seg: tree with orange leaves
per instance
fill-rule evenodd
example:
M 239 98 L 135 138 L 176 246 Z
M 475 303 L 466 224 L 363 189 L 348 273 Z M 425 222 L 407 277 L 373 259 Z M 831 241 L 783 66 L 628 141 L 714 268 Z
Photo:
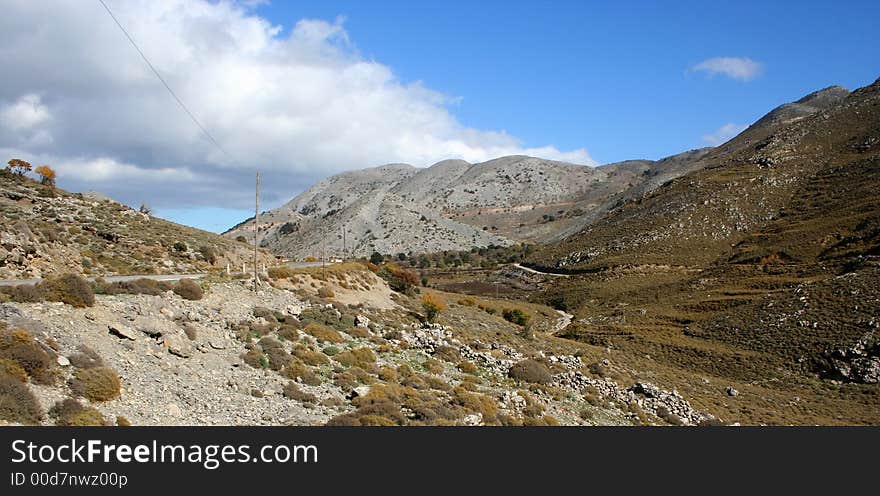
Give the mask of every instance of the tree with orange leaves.
M 41 183 L 50 187 L 53 189 L 55 185 L 56 173 L 49 165 L 43 165 L 36 168 L 35 171 L 41 178 Z
M 8 162 L 7 170 L 14 174 L 19 176 L 23 176 L 27 172 L 31 170 L 31 165 L 30 163 L 20 159 L 12 158 Z

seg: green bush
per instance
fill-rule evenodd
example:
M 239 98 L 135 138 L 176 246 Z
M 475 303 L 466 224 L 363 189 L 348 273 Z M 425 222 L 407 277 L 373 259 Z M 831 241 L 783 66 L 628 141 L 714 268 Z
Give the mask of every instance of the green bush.
M 518 308 L 514 308 L 512 309 L 504 309 L 502 312 L 502 317 L 506 320 L 515 324 L 522 326 L 526 326 L 531 318 Z
M 179 252 L 186 252 L 188 249 L 187 243 L 180 241 L 174 243 L 172 247 L 174 251 Z

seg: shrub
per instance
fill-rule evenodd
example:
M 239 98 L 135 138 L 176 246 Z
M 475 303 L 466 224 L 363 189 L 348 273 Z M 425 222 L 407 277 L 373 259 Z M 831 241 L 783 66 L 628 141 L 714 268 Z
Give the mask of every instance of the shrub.
M 415 272 L 401 268 L 394 264 L 389 263 L 382 267 L 378 275 L 387 281 L 392 290 L 402 293 L 408 292 L 420 282 L 418 276 Z
M 177 252 L 186 252 L 188 249 L 187 243 L 180 241 L 176 242 L 172 245 L 173 250 Z
M 274 371 L 279 371 L 288 366 L 292 361 L 291 355 L 284 350 L 284 348 L 279 347 L 277 348 L 269 348 L 264 351 L 268 361 L 268 368 Z
M 465 297 L 460 299 L 456 302 L 460 305 L 470 307 L 475 305 L 476 304 L 476 300 L 474 298 L 470 297 Z
M 283 377 L 294 380 L 299 379 L 305 384 L 313 386 L 319 386 L 322 382 L 321 378 L 305 365 L 301 362 L 297 361 L 292 362 L 278 373 Z
M 300 390 L 298 386 L 293 382 L 289 382 L 284 386 L 283 391 L 284 397 L 304 403 L 317 403 L 317 397 L 313 394 Z
M 289 278 L 296 272 L 289 267 L 285 266 L 276 266 L 268 268 L 267 273 L 268 277 L 272 279 L 284 279 Z
M 332 298 L 336 295 L 335 294 L 330 288 L 326 286 L 322 286 L 322 287 L 318 289 L 317 294 L 319 297 L 326 298 Z
M 423 364 L 424 368 L 428 371 L 434 374 L 439 374 L 443 373 L 444 369 L 443 365 L 440 361 L 428 358 Z
M 248 243 L 248 241 L 246 237 L 242 235 L 238 235 L 240 236 L 236 236 L 235 241 L 243 243 Z
M 460 371 L 466 374 L 475 374 L 478 372 L 478 368 L 470 361 L 462 361 L 456 366 Z
M 106 421 L 102 413 L 93 407 L 88 407 L 84 406 L 76 400 L 71 398 L 66 399 L 58 402 L 48 411 L 50 416 L 56 418 L 55 425 L 60 426 L 100 426 L 105 425 Z
M 320 341 L 324 341 L 332 343 L 342 343 L 344 340 L 340 333 L 335 330 L 320 324 L 312 322 L 307 325 L 304 329 L 304 332 L 311 335 Z
M 102 284 L 96 281 L 93 286 L 95 292 L 112 295 L 119 294 L 144 294 L 156 296 L 162 294 L 166 289 L 157 281 L 145 278 L 141 278 L 133 281 L 121 281 Z
M 185 299 L 190 300 L 199 300 L 203 298 L 204 294 L 200 285 L 191 279 L 185 278 L 179 280 L 173 287 L 173 292 Z
M 86 369 L 77 369 L 70 383 L 71 390 L 76 394 L 84 397 L 92 401 L 108 401 L 116 398 L 120 396 L 121 382 L 118 375 L 113 369 L 106 367 L 98 367 Z
M 367 338 L 370 336 L 368 328 L 357 326 L 345 329 L 346 333 L 353 337 L 363 339 Z
M 437 295 L 433 293 L 426 293 L 422 298 L 422 307 L 425 312 L 425 315 L 427 322 L 434 322 L 437 316 L 447 308 L 445 302 Z
M 28 378 L 26 371 L 17 363 L 15 361 L 5 358 L 0 358 L 0 377 L 9 377 L 14 378 L 22 382 L 27 382 Z
M 216 262 L 217 256 L 215 249 L 212 247 L 207 245 L 203 245 L 199 247 L 199 252 L 208 263 L 212 265 Z
M 394 368 L 387 366 L 382 366 L 378 371 L 378 377 L 382 380 L 388 382 L 396 382 L 398 378 L 397 372 Z
M 35 285 L 26 284 L 12 286 L 0 287 L 0 291 L 7 295 L 11 301 L 22 303 L 33 303 L 42 301 L 43 298 L 41 293 Z
M 504 309 L 502 312 L 502 317 L 506 320 L 515 324 L 522 326 L 526 326 L 531 318 L 518 308 L 514 308 L 512 309 Z
M 245 353 L 241 356 L 242 360 L 248 365 L 252 367 L 257 369 L 261 369 L 268 368 L 269 364 L 268 357 L 256 348 L 252 348 Z
M 384 258 L 381 254 L 377 252 L 373 252 L 370 257 L 370 262 L 376 265 L 380 265 L 384 262 Z
M 0 333 L 0 357 L 14 363 L 36 382 L 43 384 L 52 384 L 55 380 L 55 360 L 48 350 L 39 343 L 26 331 L 22 329 L 3 329 Z
M 77 352 L 68 357 L 69 361 L 73 367 L 84 369 L 100 367 L 104 367 L 103 359 L 92 349 L 84 345 L 80 345 Z
M 42 419 L 43 413 L 37 400 L 26 384 L 13 377 L 0 375 L 0 419 L 12 422 L 16 422 L 26 424 L 36 424 Z
M 306 364 L 312 366 L 317 366 L 324 365 L 329 363 L 329 359 L 325 354 L 310 349 L 302 345 L 299 345 L 293 349 L 293 355 Z
M 299 339 L 299 330 L 294 326 L 285 324 L 278 330 L 276 334 L 281 338 L 285 340 L 291 341 L 295 341 Z
M 62 276 L 45 279 L 37 285 L 37 289 L 41 294 L 43 300 L 61 302 L 79 308 L 90 307 L 94 305 L 94 293 L 87 281 L 80 276 L 73 274 L 67 274 Z
M 116 425 L 120 427 L 129 427 L 132 425 L 130 421 L 126 417 L 122 416 L 117 416 L 116 419 Z
M 513 365 L 508 372 L 508 376 L 518 381 L 522 381 L 539 384 L 549 384 L 552 380 L 552 376 L 548 368 L 543 364 L 532 359 L 525 359 Z
M 377 359 L 371 349 L 367 348 L 357 348 L 359 349 L 347 350 L 334 356 L 334 360 L 345 366 L 350 367 L 358 366 L 366 370 L 369 369 L 374 369 L 374 365 Z
M 456 348 L 449 346 L 444 345 L 440 345 L 435 348 L 434 352 L 434 356 L 451 363 L 456 363 L 461 361 L 462 359 L 460 352 Z
M 339 348 L 338 348 L 334 346 L 328 346 L 322 350 L 323 353 L 329 356 L 333 356 L 339 353 L 340 352 Z
M 455 387 L 452 393 L 454 403 L 459 405 L 470 411 L 482 414 L 484 422 L 488 423 L 496 421 L 499 409 L 494 399 L 484 395 L 470 392 L 461 387 Z

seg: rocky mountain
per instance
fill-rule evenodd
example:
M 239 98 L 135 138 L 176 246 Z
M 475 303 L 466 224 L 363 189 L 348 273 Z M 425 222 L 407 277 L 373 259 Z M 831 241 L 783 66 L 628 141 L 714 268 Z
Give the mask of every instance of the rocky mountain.
M 443 250 L 460 250 L 493 245 L 504 246 L 523 241 L 544 242 L 587 223 L 594 211 L 609 204 L 609 200 L 637 186 L 647 188 L 659 178 L 675 177 L 707 151 L 697 150 L 656 162 L 646 160 L 623 162 L 595 168 L 525 156 L 508 156 L 477 164 L 456 160 L 446 160 L 425 168 L 394 164 L 340 174 L 320 182 L 281 207 L 261 214 L 261 245 L 278 254 L 296 258 L 328 256 L 367 256 L 375 251 L 386 254 L 435 252 Z M 225 236 L 253 238 L 253 223 L 251 218 L 227 231 Z
M 135 274 L 187 273 L 225 270 L 227 263 L 239 270 L 245 262 L 252 267 L 254 251 L 247 245 L 215 234 L 184 226 L 145 214 L 104 197 L 91 194 L 76 194 L 43 185 L 26 177 L 0 170 L 0 208 L 3 214 L 0 220 L 0 279 L 40 278 L 49 275 L 71 272 L 95 276 Z M 262 251 L 259 258 L 267 264 L 274 257 Z
M 876 401 L 877 388 L 863 385 L 880 383 L 880 350 L 874 337 L 880 326 L 875 316 L 880 309 L 880 170 L 880 80 L 851 93 L 839 87 L 827 88 L 771 112 L 734 139 L 702 156 L 695 170 L 612 207 L 604 215 L 578 233 L 532 254 L 533 269 L 569 273 L 538 297 L 574 312 L 577 318 L 560 336 L 611 347 L 634 360 L 671 368 L 692 386 L 710 375 L 738 382 L 732 393 L 759 395 L 765 403 L 747 406 L 754 422 L 776 422 L 786 417 L 773 410 L 802 401 L 789 415 L 806 414 L 812 423 L 828 423 L 844 417 L 870 423 L 865 401 Z M 736 400 L 727 398 L 725 408 L 735 409 Z

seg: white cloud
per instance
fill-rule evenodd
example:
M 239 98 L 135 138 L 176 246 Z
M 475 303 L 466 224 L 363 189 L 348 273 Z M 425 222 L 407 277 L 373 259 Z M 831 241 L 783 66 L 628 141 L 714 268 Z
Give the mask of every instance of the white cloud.
M 327 174 L 396 161 L 422 166 L 448 158 L 482 161 L 508 154 L 527 154 L 591 165 L 595 164 L 585 149 L 560 150 L 552 146 L 527 147 L 504 131 L 472 129 L 458 121 L 447 107 L 457 101 L 418 82 L 400 81 L 389 66 L 361 57 L 339 18 L 332 22 L 311 19 L 301 20 L 288 30 L 271 24 L 242 2 L 192 0 L 108 0 L 108 4 L 165 79 L 233 159 L 218 151 L 172 100 L 97 1 L 53 0 L 53 15 L 47 17 L 44 4 L 30 0 L 6 0 L 0 23 L 1 32 L 16 32 L 0 44 L 0 67 L 14 67 L 16 77 L 0 78 L 0 101 L 20 125 L 28 124 L 28 137 L 0 129 L 0 148 L 20 150 L 23 159 L 43 155 L 58 164 L 60 186 L 89 188 L 88 181 L 99 181 L 106 194 L 135 203 L 145 199 L 158 208 L 191 205 L 240 207 L 253 200 L 240 192 L 241 184 L 250 184 L 254 168 L 260 168 L 266 178 L 268 202 L 284 200 Z M 133 186 L 144 181 L 169 180 L 168 187 L 138 192 Z M 80 174 L 64 174 L 65 166 L 82 167 Z M 186 195 L 169 188 L 186 183 Z
M 46 106 L 42 104 L 40 95 L 34 93 L 30 93 L 20 96 L 16 101 L 6 104 L 0 105 L 0 122 L 5 127 L 14 131 L 31 129 L 45 122 L 51 118 L 51 114 Z
M 720 74 L 735 79 L 743 81 L 748 81 L 753 79 L 760 74 L 763 68 L 762 64 L 746 57 L 718 57 L 711 58 L 693 66 L 690 70 L 698 72 L 704 72 L 712 76 Z
M 703 136 L 702 139 L 706 142 L 713 146 L 717 146 L 726 142 L 748 128 L 748 124 L 741 124 L 727 123 L 713 133 Z

